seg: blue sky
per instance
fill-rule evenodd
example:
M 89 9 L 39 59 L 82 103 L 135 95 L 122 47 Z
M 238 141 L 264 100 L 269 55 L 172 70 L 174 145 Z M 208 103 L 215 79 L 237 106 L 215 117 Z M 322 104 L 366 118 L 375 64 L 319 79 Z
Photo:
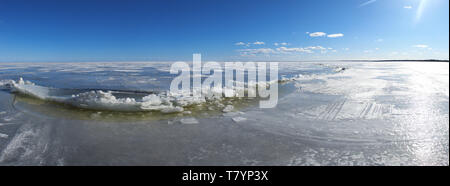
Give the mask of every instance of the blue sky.
M 235 61 L 329 60 L 335 59 L 449 59 L 449 0 L 443 0 L 234 0 L 164 0 L 152 1 L 148 0 L 108 1 L 81 0 L 75 1 L 0 0 L 0 61 L 6 62 L 23 61 L 164 61 L 191 60 L 193 53 L 202 53 L 204 60 Z

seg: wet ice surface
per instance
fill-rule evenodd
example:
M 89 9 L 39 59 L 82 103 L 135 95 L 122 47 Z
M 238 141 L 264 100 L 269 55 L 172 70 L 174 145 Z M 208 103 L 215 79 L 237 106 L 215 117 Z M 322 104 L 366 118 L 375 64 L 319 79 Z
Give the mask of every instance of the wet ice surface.
M 280 85 L 280 96 L 278 106 L 273 109 L 260 109 L 257 104 L 235 105 L 231 107 L 232 102 L 219 103 L 224 106 L 208 105 L 173 114 L 147 113 L 129 114 L 100 111 L 86 111 L 54 104 L 14 94 L 6 90 L 0 91 L 0 165 L 449 165 L 449 63 L 377 63 L 335 62 L 331 63 L 280 63 L 280 75 L 287 78 L 296 77 L 294 81 Z M 165 90 L 174 76 L 167 73 L 170 65 L 163 63 L 96 63 L 30 64 L 0 64 L 0 84 L 8 80 L 16 80 L 21 77 L 39 85 L 58 88 L 136 90 L 144 91 Z M 336 67 L 346 67 L 343 71 L 335 72 Z

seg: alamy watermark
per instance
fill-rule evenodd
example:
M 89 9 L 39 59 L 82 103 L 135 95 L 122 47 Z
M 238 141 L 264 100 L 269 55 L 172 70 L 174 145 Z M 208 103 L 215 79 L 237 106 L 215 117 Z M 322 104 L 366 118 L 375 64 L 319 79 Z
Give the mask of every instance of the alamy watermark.
M 201 58 L 201 54 L 193 54 L 193 61 L 192 66 L 185 62 L 176 62 L 171 65 L 170 74 L 180 74 L 172 80 L 170 87 L 170 93 L 175 94 L 181 94 L 195 98 L 207 97 L 210 98 L 237 97 L 260 98 L 260 108 L 272 108 L 276 106 L 278 102 L 278 63 L 274 62 L 224 62 L 223 66 L 217 62 L 208 62 L 202 65 Z

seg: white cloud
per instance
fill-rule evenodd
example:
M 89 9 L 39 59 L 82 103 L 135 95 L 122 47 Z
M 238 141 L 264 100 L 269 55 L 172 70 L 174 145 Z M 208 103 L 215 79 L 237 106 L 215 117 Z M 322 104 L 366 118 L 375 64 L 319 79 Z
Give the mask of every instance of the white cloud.
M 264 45 L 265 43 L 266 42 L 257 41 L 252 44 L 254 45 Z
M 312 37 L 321 37 L 326 36 L 326 33 L 322 32 L 313 32 L 315 33 L 310 33 L 309 36 Z
M 245 46 L 250 47 L 252 45 L 265 45 L 265 42 L 260 41 L 256 41 L 252 43 L 248 42 L 249 43 L 241 42 L 235 43 L 236 46 Z
M 383 42 L 384 40 L 385 39 L 380 39 L 382 38 L 375 40 L 375 42 Z
M 336 33 L 338 34 L 330 34 L 326 36 L 329 38 L 335 38 L 342 37 L 345 35 L 341 33 Z
M 270 48 L 262 48 L 258 49 L 247 49 L 237 50 L 242 54 L 240 55 L 246 56 L 250 55 L 263 54 L 267 54 L 276 53 L 276 51 Z
M 305 53 L 315 53 L 312 51 L 316 50 L 320 51 L 322 53 L 326 53 L 327 49 L 327 48 L 320 46 L 308 46 L 310 47 L 298 48 L 294 48 L 280 47 L 276 49 L 278 51 L 282 53 L 296 52 Z M 332 48 L 329 48 L 329 50 L 332 50 Z
M 378 0 L 370 0 L 366 2 L 359 5 L 359 7 L 363 7 L 373 3 L 377 1 Z
M 323 37 L 327 36 L 329 38 L 335 38 L 342 37 L 345 35 L 341 33 L 331 34 L 328 35 L 324 32 L 315 32 L 313 33 L 309 33 L 309 36 L 312 37 Z
M 420 48 L 427 48 L 430 46 L 422 44 L 416 44 L 418 45 L 414 45 L 411 47 Z
M 405 6 L 402 8 L 407 9 L 412 9 L 412 6 Z
M 314 50 L 326 50 L 326 48 L 321 46 L 308 46 L 310 47 L 306 47 L 305 49 Z
M 312 51 L 304 48 L 291 48 L 283 47 L 279 47 L 278 49 L 277 47 L 277 51 L 284 53 L 291 52 L 309 53 L 313 53 Z
M 318 53 L 324 54 L 328 52 L 339 52 L 333 48 L 329 48 L 321 46 L 317 46 L 299 47 L 295 47 L 289 48 L 291 47 L 285 47 L 290 44 L 288 43 L 282 42 L 284 43 L 274 43 L 275 46 L 279 46 L 281 47 L 275 48 L 268 48 L 248 49 L 243 49 L 237 50 L 240 54 L 242 56 L 254 56 L 261 55 L 278 54 L 282 54 L 303 53 L 307 54 L 311 53 L 315 53 L 315 51 L 320 52 Z M 286 45 L 285 46 L 280 46 L 282 45 Z
M 288 44 L 290 43 L 283 42 L 281 43 L 274 43 L 275 46 L 281 46 L 279 45 L 284 46 L 290 45 Z

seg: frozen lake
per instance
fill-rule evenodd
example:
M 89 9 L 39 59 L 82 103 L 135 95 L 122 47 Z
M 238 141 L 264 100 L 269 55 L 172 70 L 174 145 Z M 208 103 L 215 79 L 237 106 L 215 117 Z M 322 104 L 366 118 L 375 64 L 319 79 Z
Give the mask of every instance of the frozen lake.
M 68 95 L 98 96 L 107 101 L 132 99 L 137 101 L 148 95 L 166 91 L 175 75 L 169 73 L 170 63 L 119 62 L 99 63 L 0 63 L 0 165 L 445 165 L 449 166 L 449 63 L 413 62 L 279 62 L 279 77 L 288 81 L 279 84 L 279 98 L 277 108 L 261 109 L 255 100 L 232 99 L 182 106 L 182 110 L 164 113 L 169 107 L 157 105 L 153 111 L 143 110 L 128 112 L 129 105 L 121 105 L 109 110 L 102 107 L 88 108 L 53 100 Z M 20 77 L 24 80 L 22 88 L 35 92 L 15 92 L 13 84 L 19 84 Z M 82 94 L 98 90 L 92 94 Z

